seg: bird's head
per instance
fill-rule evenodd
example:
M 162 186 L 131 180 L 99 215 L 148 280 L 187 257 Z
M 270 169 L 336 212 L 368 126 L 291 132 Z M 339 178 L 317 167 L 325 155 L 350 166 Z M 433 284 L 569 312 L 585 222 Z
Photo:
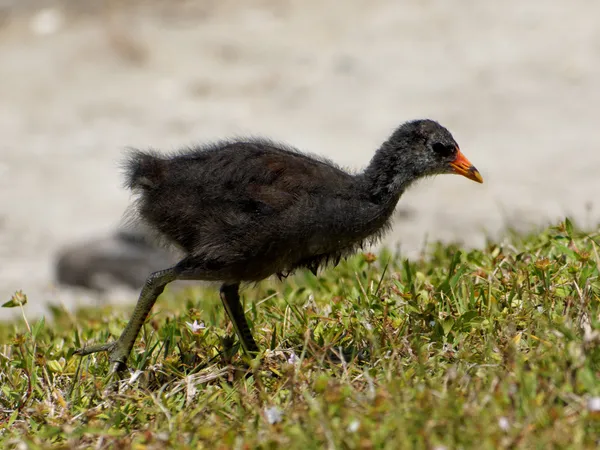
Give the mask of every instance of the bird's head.
M 386 144 L 391 151 L 401 153 L 403 164 L 399 170 L 409 170 L 414 178 L 439 174 L 452 173 L 462 175 L 474 181 L 482 183 L 483 179 L 479 172 L 462 153 L 458 145 L 449 131 L 435 121 L 429 120 L 417 120 L 403 124 L 397 129 Z M 407 158 L 411 161 L 407 165 Z

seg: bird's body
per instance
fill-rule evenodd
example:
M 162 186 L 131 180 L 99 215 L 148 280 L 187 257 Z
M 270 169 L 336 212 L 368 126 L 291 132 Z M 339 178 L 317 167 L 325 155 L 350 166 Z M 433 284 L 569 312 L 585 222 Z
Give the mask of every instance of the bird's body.
M 194 149 L 169 157 L 137 152 L 131 155 L 127 185 L 142 192 L 137 208 L 140 219 L 153 228 L 162 236 L 186 252 L 196 269 L 205 268 L 203 279 L 229 282 L 258 281 L 274 274 L 287 275 L 297 268 L 305 267 L 315 272 L 322 263 L 338 261 L 366 242 L 379 236 L 388 224 L 397 200 L 396 196 L 377 200 L 371 196 L 366 176 L 346 173 L 331 162 L 270 141 L 255 139 L 220 143 Z
M 315 272 L 323 264 L 338 261 L 366 243 L 374 242 L 389 227 L 392 214 L 401 195 L 418 178 L 444 173 L 458 173 L 481 183 L 481 176 L 462 154 L 449 131 L 432 120 L 420 120 L 403 124 L 380 147 L 365 170 L 356 174 L 348 173 L 329 161 L 268 140 L 255 139 L 227 141 L 185 150 L 173 155 L 161 155 L 152 152 L 132 151 L 126 163 L 126 186 L 140 193 L 134 214 L 163 238 L 183 250 L 186 257 L 173 267 L 154 273 L 148 278 L 130 322 L 116 343 L 79 350 L 80 355 L 108 349 L 115 369 L 123 365 L 146 317 L 165 285 L 176 279 L 222 281 L 221 298 L 239 336 L 244 350 L 250 353 L 258 351 L 240 304 L 238 290 L 240 282 L 261 280 L 273 274 L 286 275 L 298 268 L 307 268 Z

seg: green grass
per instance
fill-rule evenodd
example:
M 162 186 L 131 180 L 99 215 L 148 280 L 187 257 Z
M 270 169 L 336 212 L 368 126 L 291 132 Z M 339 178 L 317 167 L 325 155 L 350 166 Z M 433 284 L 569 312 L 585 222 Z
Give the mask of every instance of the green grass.
M 104 353 L 82 358 L 71 355 L 84 342 L 103 342 L 118 336 L 127 321 L 129 309 L 87 309 L 74 316 L 55 308 L 52 319 L 26 324 L 27 306 L 22 321 L 0 327 L 0 390 L 0 448 L 177 448 L 287 448 L 492 449 L 533 448 L 537 449 L 596 448 L 600 445 L 600 415 L 593 403 L 600 400 L 600 234 L 577 233 L 568 222 L 528 237 L 511 236 L 504 244 L 489 244 L 485 250 L 461 251 L 460 247 L 436 245 L 424 261 L 406 261 L 385 251 L 378 255 L 360 255 L 316 277 L 306 272 L 282 282 L 268 281 L 246 288 L 243 293 L 255 337 L 265 351 L 261 358 L 248 364 L 231 347 L 231 332 L 215 288 L 167 290 L 154 309 L 129 360 L 130 373 L 122 380 L 107 379 L 108 363 Z M 193 331 L 189 325 L 196 320 L 206 327 Z

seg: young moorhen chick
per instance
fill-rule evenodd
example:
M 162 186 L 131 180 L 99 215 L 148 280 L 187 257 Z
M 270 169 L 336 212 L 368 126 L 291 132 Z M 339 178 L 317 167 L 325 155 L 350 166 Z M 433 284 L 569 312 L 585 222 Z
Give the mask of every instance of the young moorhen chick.
M 360 174 L 350 174 L 326 159 L 302 153 L 293 148 L 267 140 L 255 139 L 225 141 L 189 149 L 167 157 L 151 152 L 133 151 L 126 163 L 126 186 L 141 193 L 136 208 L 137 215 L 163 237 L 183 250 L 186 255 L 177 265 L 151 274 L 144 285 L 129 323 L 116 342 L 79 349 L 76 353 L 83 355 L 108 350 L 113 372 L 123 368 L 146 317 L 166 285 L 175 280 L 212 280 L 222 282 L 220 297 L 238 335 L 244 351 L 250 354 L 259 352 L 244 315 L 238 291 L 241 282 L 259 281 L 273 274 L 284 276 L 299 268 L 307 268 L 314 272 L 322 265 L 337 262 L 363 245 L 377 240 L 390 226 L 390 218 L 401 195 L 417 179 L 438 174 L 456 173 L 481 183 L 483 179 L 475 167 L 465 158 L 448 130 L 432 120 L 416 120 L 401 125 L 377 151 L 366 169 Z

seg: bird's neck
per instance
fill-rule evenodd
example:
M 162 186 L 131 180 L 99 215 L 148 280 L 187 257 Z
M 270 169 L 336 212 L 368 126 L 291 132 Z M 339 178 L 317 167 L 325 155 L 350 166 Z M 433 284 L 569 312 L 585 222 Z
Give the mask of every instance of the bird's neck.
M 382 205 L 391 202 L 396 203 L 401 195 L 412 183 L 417 178 L 416 169 L 408 151 L 392 147 L 387 141 L 377 150 L 370 163 L 361 175 L 364 188 L 374 202 Z

